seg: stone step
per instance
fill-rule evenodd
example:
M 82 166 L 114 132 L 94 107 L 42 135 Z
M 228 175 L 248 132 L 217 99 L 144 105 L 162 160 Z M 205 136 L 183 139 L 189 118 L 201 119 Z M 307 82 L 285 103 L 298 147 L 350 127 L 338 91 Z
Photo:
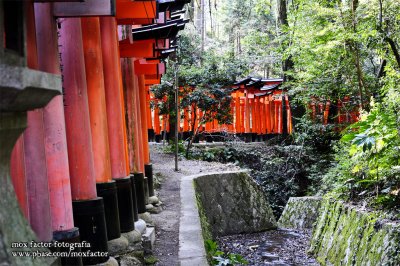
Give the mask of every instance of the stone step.
M 145 253 L 149 254 L 152 250 L 154 245 L 155 239 L 155 228 L 153 227 L 147 227 L 145 232 L 142 236 L 142 243 Z

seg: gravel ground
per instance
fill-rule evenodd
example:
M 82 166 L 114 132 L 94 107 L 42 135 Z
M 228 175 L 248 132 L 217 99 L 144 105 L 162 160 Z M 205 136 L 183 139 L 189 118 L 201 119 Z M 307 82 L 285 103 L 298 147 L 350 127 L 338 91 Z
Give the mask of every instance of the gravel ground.
M 152 215 L 156 228 L 156 240 L 154 248 L 154 255 L 159 261 L 154 265 L 167 266 L 175 266 L 179 265 L 178 255 L 179 249 L 179 227 L 180 205 L 180 178 L 183 176 L 209 172 L 239 170 L 240 168 L 232 164 L 224 164 L 213 162 L 197 161 L 180 158 L 179 163 L 179 172 L 174 172 L 174 155 L 163 153 L 163 146 L 159 144 L 150 144 L 151 158 L 153 165 L 153 171 L 156 178 L 160 179 L 161 186 L 157 191 L 159 198 L 163 203 L 161 213 Z M 319 265 L 314 259 L 307 256 L 306 251 L 309 245 L 310 233 L 301 231 L 280 229 L 257 233 L 227 236 L 218 238 L 217 240 L 221 249 L 226 252 L 241 254 L 249 263 L 249 265 L 311 265 L 309 266 Z
M 240 254 L 250 263 L 247 265 L 273 265 L 277 266 L 284 265 L 305 265 L 313 266 L 319 265 L 314 258 L 307 256 L 306 251 L 309 245 L 310 232 L 306 232 L 295 230 L 278 229 L 264 232 L 257 233 L 236 235 L 221 237 L 217 239 L 220 248 L 225 252 Z

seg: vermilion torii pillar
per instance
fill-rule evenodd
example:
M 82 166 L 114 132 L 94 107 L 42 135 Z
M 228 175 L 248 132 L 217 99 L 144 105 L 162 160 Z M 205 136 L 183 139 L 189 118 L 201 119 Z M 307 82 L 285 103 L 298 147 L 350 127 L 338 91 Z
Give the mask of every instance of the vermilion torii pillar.
M 23 140 L 25 171 L 27 186 L 27 196 L 29 219 L 31 226 L 41 241 L 50 241 L 52 238 L 52 231 L 50 226 L 51 222 L 50 207 L 50 199 L 48 187 L 46 158 L 45 155 L 44 135 L 43 112 L 42 108 L 27 112 L 27 122 L 28 126 L 23 135 Z M 37 52 L 35 30 L 35 24 L 33 3 L 26 3 L 27 13 L 26 11 L 27 43 L 27 64 L 29 68 L 38 69 Z
M 140 148 L 140 142 L 139 133 L 141 133 L 138 126 L 138 118 L 136 109 L 137 105 L 137 98 L 134 91 L 135 85 L 134 86 L 135 81 L 137 86 L 137 77 L 135 80 L 134 69 L 134 60 L 131 58 L 123 58 L 121 61 L 121 65 L 123 76 L 125 106 L 127 114 L 127 125 L 129 153 L 129 160 L 131 173 L 132 191 L 135 192 L 133 197 L 134 207 L 138 206 L 134 211 L 135 217 L 135 221 L 138 221 L 138 216 L 136 212 L 137 211 L 141 213 L 145 211 L 143 181 L 144 177 L 143 170 L 144 164 L 141 163 L 142 155 Z M 128 33 L 130 30 L 128 26 Z
M 150 156 L 148 139 L 148 120 L 147 116 L 148 102 L 146 97 L 147 95 L 147 89 L 145 83 L 145 78 L 143 74 L 138 77 L 139 92 L 140 112 L 141 118 L 141 122 L 142 140 L 143 146 L 144 168 L 144 174 L 147 179 L 146 181 L 147 189 L 149 196 L 154 196 L 153 175 L 152 165 L 150 160 Z
M 79 229 L 74 227 L 71 192 L 69 167 L 64 116 L 63 98 L 61 95 L 55 97 L 43 110 L 46 163 L 49 176 L 48 179 L 50 194 L 52 228 L 53 234 L 53 239 L 57 241 L 79 242 Z M 35 4 L 36 34 L 38 53 L 38 66 L 40 70 L 55 74 L 60 74 L 60 66 L 58 54 L 57 31 L 56 22 L 52 15 L 52 4 Z M 82 263 L 80 258 L 62 258 L 64 264 L 73 264 L 78 265 Z
M 29 221 L 29 215 L 27 193 L 27 186 L 25 172 L 25 168 L 24 145 L 24 139 L 23 135 L 21 135 L 14 146 L 11 156 L 10 165 L 10 174 L 15 192 L 17 197 L 20 208 L 26 219 Z
M 63 79 L 63 85 L 65 104 L 65 117 L 68 149 L 69 165 L 70 170 L 74 217 L 74 221 L 80 229 L 81 240 L 85 240 L 91 244 L 90 251 L 94 252 L 96 251 L 107 252 L 108 248 L 103 199 L 98 197 L 96 191 L 96 182 L 94 169 L 88 100 L 81 27 L 81 20 L 78 18 L 67 18 L 59 21 L 61 25 L 59 43 L 59 50 L 61 54 L 61 60 Z M 100 257 L 83 258 L 84 264 L 95 264 L 104 262 L 108 260 L 108 256 Z
M 117 185 L 118 207 L 121 232 L 125 233 L 134 230 L 134 204 L 132 187 L 130 175 L 130 171 L 127 134 L 125 116 L 124 100 L 119 50 L 118 43 L 117 26 L 115 18 L 111 17 L 100 17 L 101 41 L 105 90 L 107 119 L 109 144 L 111 163 L 111 174 Z
M 94 171 L 98 195 L 103 198 L 107 230 L 107 237 L 109 241 L 121 237 L 118 206 L 117 189 L 116 183 L 112 180 L 111 171 L 110 151 L 109 146 L 106 105 L 103 70 L 103 64 L 101 44 L 100 25 L 100 21 L 98 17 L 89 17 L 87 18 L 81 18 L 82 34 L 84 53 L 87 88 L 89 107 L 90 121 L 90 125 L 92 140 Z

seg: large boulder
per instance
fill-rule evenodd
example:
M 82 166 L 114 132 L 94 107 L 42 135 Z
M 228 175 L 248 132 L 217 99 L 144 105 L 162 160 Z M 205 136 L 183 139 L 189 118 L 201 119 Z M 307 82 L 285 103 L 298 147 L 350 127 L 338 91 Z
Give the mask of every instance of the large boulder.
M 278 221 L 279 227 L 294 229 L 312 229 L 314 224 L 318 218 L 319 210 L 322 201 L 322 197 L 291 197 L 288 202 L 281 216 Z
M 277 223 L 265 194 L 261 189 L 245 171 L 237 171 L 235 172 L 228 172 L 208 174 L 200 176 L 194 179 L 200 212 L 206 216 L 209 225 L 209 229 L 214 237 L 235 234 L 257 232 L 277 228 Z

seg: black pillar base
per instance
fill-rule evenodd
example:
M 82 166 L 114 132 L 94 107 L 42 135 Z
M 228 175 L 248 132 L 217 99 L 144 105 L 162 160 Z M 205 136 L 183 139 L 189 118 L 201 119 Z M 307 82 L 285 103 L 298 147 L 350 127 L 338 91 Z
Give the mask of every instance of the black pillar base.
M 144 213 L 146 212 L 145 201 L 145 197 L 144 178 L 144 174 L 140 172 L 138 173 L 133 173 L 135 186 L 136 192 L 136 196 L 138 212 L 139 214 Z
M 79 229 L 77 227 L 71 228 L 73 229 L 62 231 L 57 231 L 53 232 L 53 240 L 58 242 L 67 243 L 80 243 Z M 82 258 L 80 257 L 61 257 L 61 265 L 65 266 L 70 265 L 75 265 L 79 266 L 83 265 L 82 262 Z M 55 247 L 55 249 L 59 252 L 69 252 L 70 248 L 68 247 Z M 82 250 L 78 247 L 76 247 L 74 251 L 79 252 Z
M 186 131 L 184 132 L 183 133 L 183 137 L 182 137 L 184 141 L 188 140 L 189 139 L 191 135 L 190 132 Z
M 99 197 L 90 200 L 72 201 L 73 207 L 74 224 L 79 228 L 80 234 L 80 240 L 90 243 L 90 247 L 82 247 L 82 252 L 88 251 L 93 252 L 108 252 L 107 235 L 105 216 L 104 208 L 103 199 Z M 82 261 L 84 265 L 89 264 L 98 264 L 106 262 L 109 258 L 109 256 L 97 257 L 83 257 Z
M 148 183 L 149 195 L 150 197 L 155 195 L 154 191 L 154 187 L 153 170 L 151 162 L 150 164 L 145 164 L 145 175 L 148 179 L 147 178 Z
M 119 215 L 120 229 L 122 233 L 129 232 L 135 229 L 134 224 L 134 213 L 133 209 L 132 190 L 131 180 L 130 177 L 115 179 L 118 193 L 118 203 Z
M 151 142 L 155 141 L 155 134 L 154 129 L 148 129 L 148 141 Z
M 145 203 L 146 205 L 149 204 L 149 196 L 148 183 L 148 179 L 145 175 L 144 177 L 144 183 L 145 199 Z
M 217 132 L 215 133 L 214 134 L 213 140 L 216 142 L 220 142 L 224 141 L 224 139 L 221 135 L 221 133 Z
M 132 198 L 133 214 L 134 218 L 134 222 L 137 222 L 139 218 L 138 215 L 137 198 L 136 194 L 136 190 L 134 174 L 132 172 L 130 175 L 131 182 Z
M 158 134 L 159 135 L 155 135 L 155 141 L 156 143 L 160 143 L 162 140 L 162 135 Z
M 119 238 L 121 235 L 119 216 L 117 190 L 116 182 L 114 181 L 104 183 L 97 183 L 96 186 L 98 196 L 103 198 L 104 207 L 105 211 L 105 215 L 108 241 Z
M 245 142 L 248 143 L 252 142 L 252 133 L 244 133 Z

